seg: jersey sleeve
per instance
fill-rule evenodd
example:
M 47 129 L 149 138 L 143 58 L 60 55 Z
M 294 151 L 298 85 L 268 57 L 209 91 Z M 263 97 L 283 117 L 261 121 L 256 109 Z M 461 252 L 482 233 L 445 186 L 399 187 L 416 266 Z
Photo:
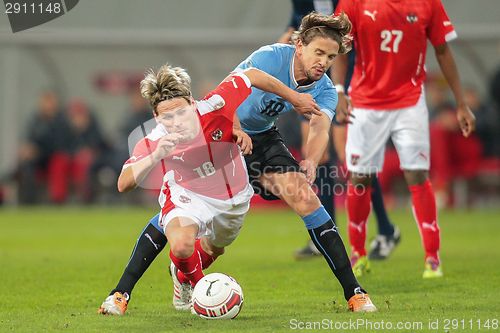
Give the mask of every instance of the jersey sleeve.
M 262 47 L 254 52 L 246 59 L 238 65 L 234 72 L 237 72 L 246 69 L 252 68 L 256 68 L 261 70 L 271 75 L 276 76 L 277 72 L 281 69 L 283 65 L 283 61 L 282 57 L 277 49 L 271 45 L 266 46 Z
M 138 161 L 139 161 L 148 156 L 153 152 L 155 148 L 153 143 L 149 140 L 145 138 L 143 138 L 136 144 L 132 153 L 132 154 L 128 160 L 124 162 L 123 168 L 125 168 Z
M 335 89 L 330 82 L 319 95 L 315 99 L 321 111 L 328 115 L 331 121 L 333 120 L 338 101 L 338 95 Z
M 356 28 L 356 22 L 355 7 L 355 1 L 353 0 L 339 0 L 334 12 L 334 16 L 338 15 L 343 12 L 347 15 L 352 24 L 352 26 L 351 35 L 355 36 Z
M 237 72 L 230 75 L 202 100 L 198 108 L 201 115 L 214 111 L 220 110 L 222 111 L 232 118 L 236 110 L 251 93 L 251 80 L 242 72 Z
M 432 15 L 431 20 L 427 29 L 427 35 L 429 39 L 434 46 L 437 46 L 455 39 L 457 36 L 456 32 L 446 12 L 441 0 L 433 0 L 432 6 Z

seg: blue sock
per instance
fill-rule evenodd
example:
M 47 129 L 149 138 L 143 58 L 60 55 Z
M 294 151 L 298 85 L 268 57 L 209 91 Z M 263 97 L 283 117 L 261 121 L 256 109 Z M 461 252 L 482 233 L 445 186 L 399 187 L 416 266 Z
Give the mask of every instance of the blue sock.
M 372 184 L 372 191 L 371 196 L 372 206 L 376 216 L 377 223 L 378 229 L 378 233 L 382 235 L 390 236 L 394 234 L 394 225 L 390 221 L 385 208 L 381 188 L 377 177 L 373 177 Z
M 356 288 L 360 287 L 352 271 L 349 258 L 342 240 L 338 233 L 337 228 L 333 220 L 322 205 L 319 208 L 309 215 L 302 217 L 312 241 L 324 257 L 332 271 L 342 286 L 344 291 L 345 300 L 349 300 L 355 293 Z
M 322 225 L 331 220 L 333 219 L 331 217 L 322 205 L 320 207 L 310 214 L 306 216 L 302 217 L 303 220 L 307 229 L 310 230 L 314 229 Z
M 153 225 L 153 226 L 163 234 L 163 228 L 159 225 L 159 221 L 160 213 L 159 213 L 155 215 L 155 216 L 150 219 L 149 224 Z

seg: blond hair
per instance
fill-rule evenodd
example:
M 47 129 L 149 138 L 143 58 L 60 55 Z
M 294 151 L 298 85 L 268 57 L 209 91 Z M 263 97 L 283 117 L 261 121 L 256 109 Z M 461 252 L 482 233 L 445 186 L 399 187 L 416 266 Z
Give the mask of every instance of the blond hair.
M 184 98 L 187 102 L 191 104 L 191 79 L 185 69 L 178 67 L 173 67 L 168 64 L 164 64 L 156 73 L 153 69 L 148 70 L 145 75 L 145 78 L 141 81 L 140 86 L 141 95 L 147 100 L 153 109 L 156 113 L 156 108 L 160 102 L 175 98 Z
M 348 17 L 344 12 L 336 16 L 325 15 L 315 12 L 313 12 L 303 17 L 299 30 L 294 32 L 292 36 L 292 41 L 296 43 L 299 39 L 304 45 L 307 45 L 316 37 L 330 38 L 336 41 L 339 45 L 339 54 L 345 54 L 351 50 L 352 37 L 350 35 L 352 25 Z

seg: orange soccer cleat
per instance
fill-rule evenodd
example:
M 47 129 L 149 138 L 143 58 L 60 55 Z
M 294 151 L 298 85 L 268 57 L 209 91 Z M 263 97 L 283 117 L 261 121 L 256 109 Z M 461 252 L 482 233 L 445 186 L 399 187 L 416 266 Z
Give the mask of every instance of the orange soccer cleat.
M 353 312 L 374 312 L 378 310 L 372 302 L 368 294 L 362 293 L 357 293 L 349 299 L 348 304 L 349 310 Z
M 126 312 L 128 304 L 129 295 L 126 293 L 115 292 L 113 295 L 109 295 L 102 304 L 98 310 L 98 313 L 104 315 L 108 314 L 113 315 L 122 315 Z

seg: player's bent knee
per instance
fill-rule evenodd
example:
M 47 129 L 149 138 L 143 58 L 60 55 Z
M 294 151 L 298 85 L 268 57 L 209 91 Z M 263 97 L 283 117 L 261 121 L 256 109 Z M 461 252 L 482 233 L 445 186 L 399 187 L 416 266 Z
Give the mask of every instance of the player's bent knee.
M 424 170 L 404 170 L 404 175 L 408 185 L 412 186 L 413 185 L 419 185 L 424 183 L 428 178 L 428 171 Z
M 351 172 L 349 178 L 350 182 L 354 185 L 359 185 L 368 186 L 370 183 L 371 185 L 372 178 L 373 176 L 372 175 L 356 173 Z
M 211 256 L 216 257 L 223 255 L 225 252 L 225 248 L 222 248 L 215 247 L 211 248 Z
M 224 247 L 220 247 L 214 246 L 206 237 L 202 237 L 200 241 L 202 246 L 202 249 L 206 252 L 213 257 L 217 257 L 225 253 L 225 249 Z
M 194 238 L 193 240 L 187 239 L 175 239 L 177 240 L 172 240 L 170 243 L 170 247 L 171 251 L 175 257 L 180 258 L 187 258 L 191 256 L 193 254 L 194 250 Z
M 312 192 L 307 195 L 303 196 L 300 200 L 294 202 L 294 207 L 292 207 L 296 212 L 298 214 L 301 216 L 305 216 L 310 214 L 320 207 L 321 205 L 320 201 L 319 200 L 316 195 L 311 191 Z

